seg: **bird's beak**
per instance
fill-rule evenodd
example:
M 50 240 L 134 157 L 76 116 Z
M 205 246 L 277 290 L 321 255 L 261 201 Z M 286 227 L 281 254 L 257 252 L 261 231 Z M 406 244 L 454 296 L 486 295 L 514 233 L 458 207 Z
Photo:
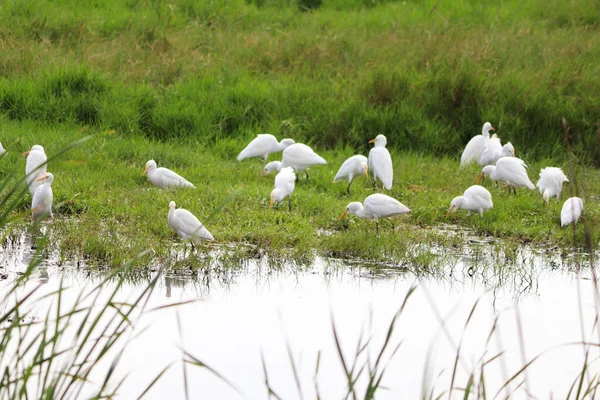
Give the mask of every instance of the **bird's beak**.
M 365 176 L 368 182 L 369 179 L 368 172 L 368 166 L 364 166 L 364 170 Z
M 477 179 L 476 182 L 476 184 L 478 184 L 484 176 L 484 174 L 482 171 L 481 173 Z
M 375 139 L 373 139 L 368 142 L 369 143 L 373 143 L 377 140 Z
M 347 208 L 339 218 L 338 220 L 341 221 L 347 213 L 348 211 L 348 210 Z
M 263 170 L 261 174 L 260 173 L 260 177 L 264 177 L 262 176 L 266 175 L 266 170 Z
M 48 176 L 46 172 L 44 175 L 43 175 L 39 178 L 34 181 L 38 182 L 36 181 L 41 181 L 47 179 Z
M 142 174 L 142 176 L 146 174 L 148 171 L 150 167 L 148 166 L 147 166 Z
M 274 200 L 272 199 L 271 198 L 270 203 L 269 209 L 271 209 L 274 203 Z
M 27 151 L 22 153 L 23 156 L 27 156 L 30 152 L 31 151 Z
M 515 157 L 515 151 L 516 150 L 512 149 L 512 156 Z
M 448 219 L 449 215 L 451 214 L 454 209 L 453 205 L 452 207 L 451 205 L 446 215 L 446 219 Z
M 493 131 L 496 129 L 493 127 L 491 127 L 490 130 Z

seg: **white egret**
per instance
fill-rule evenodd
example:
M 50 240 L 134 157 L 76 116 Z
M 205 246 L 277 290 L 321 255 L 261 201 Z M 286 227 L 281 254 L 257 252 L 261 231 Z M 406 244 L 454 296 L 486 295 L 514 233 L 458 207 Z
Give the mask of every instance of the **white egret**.
M 26 162 L 26 179 L 31 195 L 35 192 L 36 188 L 42 184 L 37 180 L 46 173 L 47 167 L 46 162 L 48 160 L 43 147 L 39 145 L 35 145 L 28 151 L 22 154 L 27 157 Z
M 478 213 L 482 218 L 484 212 L 493 207 L 492 196 L 488 190 L 481 186 L 477 185 L 474 185 L 465 190 L 463 196 L 455 197 L 451 202 L 450 207 L 446 215 L 446 219 L 453 212 L 458 209 L 463 209 L 468 211 L 469 216 L 473 213 Z
M 270 204 L 269 208 L 272 208 L 273 204 L 282 201 L 287 197 L 289 210 L 291 211 L 291 195 L 294 190 L 295 186 L 295 182 L 296 176 L 293 169 L 290 167 L 284 167 L 275 177 L 274 188 L 270 195 Z
M 32 207 L 32 218 L 34 222 L 47 216 L 53 217 L 52 209 L 53 199 L 52 182 L 53 184 L 54 177 L 52 173 L 44 173 L 41 177 L 37 178 L 35 182 L 40 182 L 33 195 L 31 209 Z
M 494 129 L 490 123 L 486 122 L 483 126 L 481 134 L 475 136 L 469 141 L 462 154 L 461 159 L 460 168 L 464 167 L 470 163 L 478 160 L 481 155 L 486 148 L 490 139 L 490 131 Z
M 176 231 L 179 236 L 185 240 L 190 240 L 193 250 L 194 248 L 194 243 L 199 243 L 200 239 L 209 240 L 214 240 L 213 236 L 193 214 L 187 210 L 183 209 L 175 209 L 176 205 L 174 201 L 169 202 L 168 225 Z
M 514 147 L 511 142 L 507 142 L 503 147 L 500 143 L 500 140 L 496 137 L 490 138 L 490 143 L 482 153 L 478 159 L 478 164 L 482 167 L 489 165 L 495 165 L 498 159 L 505 157 L 515 157 L 515 152 Z
M 563 205 L 561 212 L 561 228 L 572 223 L 576 224 L 583 211 L 583 202 L 581 198 L 577 197 L 572 197 L 567 199 Z
M 5 153 L 6 153 L 6 151 L 0 142 L 0 155 L 1 155 Z
M 511 187 L 516 195 L 516 188 L 526 187 L 534 191 L 535 187 L 528 177 L 526 169 L 527 167 L 523 160 L 515 157 L 502 157 L 497 161 L 495 166 L 489 165 L 484 167 L 476 183 L 477 183 L 485 176 L 489 176 L 494 181 L 500 181 L 505 182 L 508 186 L 509 192 L 510 194 Z
M 358 176 L 364 174 L 368 182 L 368 160 L 365 156 L 359 155 L 355 155 L 344 161 L 334 178 L 334 183 L 344 179 L 348 179 L 347 193 L 350 194 L 350 187 L 354 179 Z
M 282 164 L 281 161 L 273 161 L 266 164 L 261 175 L 262 176 L 266 175 L 276 170 L 276 171 L 280 172 L 282 168 Z
M 347 213 L 356 215 L 358 217 L 376 221 L 376 229 L 378 232 L 378 219 L 383 218 L 389 218 L 410 212 L 411 210 L 395 199 L 389 196 L 382 194 L 373 194 L 364 199 L 364 206 L 359 202 L 352 202 L 348 204 L 343 214 L 339 218 L 340 221 Z
M 375 187 L 377 178 L 379 178 L 386 190 L 391 190 L 393 181 L 393 166 L 391 156 L 389 152 L 386 148 L 387 140 L 384 135 L 380 134 L 374 139 L 368 142 L 371 143 L 375 143 L 374 148 L 370 150 L 368 160 L 368 166 L 372 173 L 374 181 L 373 184 Z
M 166 168 L 161 167 L 157 169 L 157 163 L 153 160 L 149 160 L 146 164 L 145 170 L 142 175 L 147 173 L 150 181 L 154 185 L 162 188 L 183 187 L 195 188 L 195 186 L 191 183 L 176 173 Z
M 539 175 L 540 177 L 536 185 L 543 197 L 544 201 L 548 204 L 551 197 L 556 197 L 557 203 L 559 198 L 562 188 L 564 182 L 569 182 L 566 176 L 563 172 L 561 168 L 553 167 L 547 167 L 542 169 Z
M 269 154 L 282 151 L 289 146 L 296 142 L 292 139 L 284 139 L 278 142 L 274 135 L 268 134 L 258 134 L 256 138 L 251 141 L 237 156 L 237 160 L 240 161 L 247 158 L 256 157 L 261 157 L 266 161 Z
M 303 171 L 305 171 L 307 179 L 309 179 L 307 169 L 314 165 L 327 164 L 327 161 L 317 154 L 307 145 L 299 143 L 296 143 L 289 146 L 283 151 L 281 164 L 281 168 L 288 167 L 292 167 L 296 173 Z M 298 176 L 296 176 L 296 181 L 298 180 Z

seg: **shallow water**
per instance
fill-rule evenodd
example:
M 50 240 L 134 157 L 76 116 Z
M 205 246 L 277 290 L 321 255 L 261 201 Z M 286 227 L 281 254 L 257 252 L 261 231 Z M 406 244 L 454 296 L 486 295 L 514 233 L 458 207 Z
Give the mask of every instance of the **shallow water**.
M 443 264 L 430 269 L 414 266 L 407 268 L 390 265 L 374 267 L 355 261 L 316 258 L 310 267 L 286 263 L 270 269 L 268 257 L 245 261 L 236 266 L 222 265 L 216 258 L 209 269 L 186 277 L 169 274 L 160 277 L 146 309 L 188 300 L 192 303 L 145 313 L 136 326 L 117 369 L 119 377 L 129 372 L 129 378 L 119 391 L 119 399 L 136 398 L 157 373 L 170 362 L 176 362 L 148 394 L 147 398 L 185 398 L 181 348 L 222 374 L 242 395 L 207 370 L 187 366 L 189 398 L 268 398 L 261 358 L 262 353 L 272 388 L 282 399 L 315 398 L 316 389 L 324 399 L 345 397 L 346 380 L 336 347 L 332 327 L 334 321 L 346 362 L 351 364 L 360 337 L 372 339 L 360 363 L 367 357 L 374 361 L 384 340 L 393 317 L 400 308 L 410 288 L 416 286 L 397 322 L 384 361 L 389 361 L 382 384 L 387 389 L 377 392 L 377 399 L 417 398 L 430 391 L 440 394 L 448 390 L 459 343 L 461 347 L 454 387 L 464 388 L 472 371 L 479 373 L 481 361 L 505 353 L 485 367 L 485 384 L 490 398 L 525 364 L 540 353 L 544 354 L 526 370 L 527 379 L 512 398 L 524 398 L 527 392 L 540 398 L 565 397 L 583 364 L 584 349 L 583 345 L 559 346 L 584 340 L 599 343 L 600 338 L 593 328 L 597 307 L 588 259 L 579 254 L 564 256 L 550 249 L 518 248 L 509 254 L 501 253 L 486 240 L 472 238 L 469 246 L 459 249 L 436 249 L 444 258 Z M 28 285 L 43 283 L 46 291 L 57 288 L 61 279 L 71 288 L 66 293 L 65 301 L 73 300 L 81 289 L 100 282 L 102 275 L 71 265 L 58 266 L 50 253 Z M 6 284 L 26 267 L 33 253 L 27 237 L 23 236 L 7 246 L 0 256 L 8 276 Z M 141 277 L 124 285 L 119 293 L 128 300 L 141 291 L 148 277 Z M 289 346 L 299 377 L 301 390 L 296 385 L 287 347 Z M 500 394 L 510 394 L 523 379 L 518 378 Z M 600 372 L 596 364 L 590 363 L 590 376 Z M 360 380 L 358 386 L 361 399 L 366 380 Z M 391 350 L 401 341 L 401 346 L 390 361 Z M 320 359 L 315 388 L 315 369 L 318 355 Z M 462 398 L 462 391 L 454 391 L 451 398 Z M 597 350 L 592 349 L 590 360 L 598 356 Z M 476 302 L 476 307 L 467 325 L 467 320 Z M 182 327 L 181 332 L 176 324 L 178 316 Z M 496 331 L 490 335 L 496 318 Z M 41 305 L 37 315 L 44 315 Z

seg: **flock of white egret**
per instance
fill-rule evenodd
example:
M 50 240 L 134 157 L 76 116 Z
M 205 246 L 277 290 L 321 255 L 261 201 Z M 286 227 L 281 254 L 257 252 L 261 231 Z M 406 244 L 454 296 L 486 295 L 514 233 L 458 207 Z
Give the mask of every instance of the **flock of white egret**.
M 560 168 L 552 167 L 542 168 L 536 187 L 529 179 L 525 162 L 516 157 L 513 145 L 509 142 L 503 146 L 497 135 L 490 136 L 490 131 L 495 129 L 487 121 L 482 128 L 482 134 L 474 136 L 462 152 L 460 168 L 475 161 L 483 168 L 477 182 L 487 176 L 494 181 L 503 183 L 516 194 L 516 188 L 538 189 L 547 204 L 553 196 L 559 198 L 563 185 L 568 179 Z M 313 151 L 309 146 L 287 139 L 279 141 L 271 134 L 259 134 L 237 156 L 238 161 L 254 157 L 264 158 L 265 163 L 270 153 L 282 152 L 281 161 L 273 161 L 265 165 L 262 176 L 278 170 L 270 197 L 270 207 L 287 199 L 291 211 L 291 197 L 300 172 L 304 171 L 308 180 L 308 169 L 317 165 L 327 164 L 326 160 Z M 369 170 L 372 174 L 374 188 L 378 178 L 386 190 L 391 190 L 393 182 L 393 167 L 391 155 L 386 148 L 387 141 L 385 135 L 379 135 L 368 143 L 374 143 L 374 147 L 370 150 L 368 158 L 362 155 L 354 155 L 343 162 L 333 181 L 348 180 L 347 192 L 350 196 L 350 187 L 354 179 L 363 175 L 369 180 Z M 53 192 L 52 187 L 54 176 L 47 171 L 47 158 L 43 146 L 35 145 L 22 155 L 27 155 L 26 166 L 26 181 L 32 197 L 32 220 L 37 221 L 46 216 L 52 217 Z M 377 220 L 407 213 L 412 211 L 397 200 L 384 194 L 376 193 L 367 197 L 363 202 L 350 202 L 339 219 L 348 214 L 375 221 L 378 230 Z M 201 239 L 214 240 L 213 236 L 192 213 L 184 209 L 176 209 L 172 200 L 169 204 L 168 223 L 184 240 L 195 242 Z M 445 218 L 458 209 L 466 210 L 469 214 L 476 213 L 483 217 L 483 213 L 493 207 L 492 194 L 485 188 L 477 184 L 466 189 L 463 195 L 453 198 Z M 193 184 L 178 174 L 166 168 L 158 167 L 154 160 L 148 160 L 144 172 L 152 184 L 161 188 L 194 188 Z M 573 197 L 565 201 L 561 211 L 561 227 L 577 222 L 583 211 L 583 202 L 581 198 Z M 0 143 L 0 154 L 6 152 Z

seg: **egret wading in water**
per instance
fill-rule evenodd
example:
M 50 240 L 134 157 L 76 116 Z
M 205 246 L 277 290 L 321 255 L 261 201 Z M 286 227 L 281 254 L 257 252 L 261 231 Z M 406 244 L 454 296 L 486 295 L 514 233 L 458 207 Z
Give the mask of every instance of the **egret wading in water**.
M 581 215 L 583 211 L 583 200 L 578 197 L 571 197 L 565 201 L 561 210 L 561 227 L 567 226 L 572 223 L 576 224 Z
M 53 173 L 45 173 L 35 181 L 40 183 L 33 194 L 31 209 L 32 209 L 32 220 L 36 222 L 47 216 L 53 217 L 52 209 L 53 201 L 53 193 L 51 185 L 52 185 L 54 178 Z
M 268 134 L 258 134 L 256 138 L 251 141 L 239 154 L 237 157 L 237 162 L 247 158 L 260 157 L 266 161 L 269 154 L 282 151 L 296 142 L 292 139 L 284 139 L 278 142 L 274 135 Z
M 166 168 L 161 167 L 157 169 L 157 163 L 153 160 L 149 160 L 146 164 L 145 170 L 141 175 L 148 174 L 148 178 L 153 185 L 166 189 L 169 188 L 183 188 L 185 187 L 192 188 L 196 187 L 191 183 L 176 173 Z
M 290 167 L 284 167 L 275 177 L 274 188 L 270 195 L 270 204 L 269 208 L 272 208 L 273 204 L 283 201 L 287 196 L 289 209 L 291 212 L 291 194 L 294 192 L 296 176 L 293 169 Z
M 569 181 L 563 172 L 561 168 L 553 167 L 547 167 L 542 169 L 539 175 L 540 177 L 536 185 L 539 189 L 546 204 L 549 204 L 550 198 L 555 196 L 557 203 L 564 183 Z
M 450 214 L 458 209 L 463 209 L 468 211 L 468 215 L 471 216 L 471 213 L 478 213 L 482 218 L 484 212 L 493 207 L 492 196 L 488 190 L 481 186 L 477 185 L 474 185 L 465 190 L 463 196 L 455 197 L 451 202 L 450 207 L 445 217 L 448 218 Z
M 195 250 L 194 243 L 198 243 L 202 240 L 214 240 L 213 236 L 192 213 L 184 209 L 175 209 L 176 205 L 174 201 L 169 202 L 168 225 L 175 230 L 180 237 L 186 241 L 190 240 L 192 249 Z M 185 242 L 184 244 L 184 256 L 185 254 Z
M 37 187 L 41 185 L 40 181 L 37 180 L 46 173 L 47 167 L 47 157 L 44 148 L 39 145 L 35 145 L 28 151 L 22 154 L 27 157 L 26 162 L 26 180 L 31 194 L 34 194 Z
M 476 183 L 478 183 L 484 176 L 488 176 L 494 181 L 506 182 L 510 194 L 511 188 L 516 195 L 516 188 L 526 187 L 531 190 L 535 190 L 535 187 L 527 175 L 527 166 L 522 159 L 514 157 L 503 157 L 498 160 L 495 166 L 488 166 L 484 167 Z
M 372 194 L 366 198 L 362 204 L 359 202 L 352 202 L 348 204 L 344 212 L 338 219 L 342 220 L 346 214 L 353 214 L 360 218 L 375 220 L 376 224 L 376 230 L 378 233 L 378 219 L 383 218 L 390 218 L 399 215 L 409 213 L 411 210 L 395 199 L 389 196 L 382 194 Z M 394 226 L 393 221 L 389 220 L 393 228 Z
M 368 142 L 370 143 L 374 143 L 374 148 L 370 150 L 368 160 L 368 166 L 373 175 L 373 186 L 376 187 L 376 181 L 378 177 L 386 190 L 391 190 L 393 181 L 393 166 L 391 156 L 386 147 L 387 141 L 386 137 L 381 134 L 374 139 Z
M 317 154 L 307 145 L 299 143 L 296 143 L 289 146 L 283 151 L 281 164 L 281 168 L 290 167 L 298 174 L 302 171 L 305 171 L 307 180 L 309 179 L 307 169 L 315 165 L 320 165 L 327 164 L 327 161 Z M 296 183 L 299 178 L 296 174 Z
M 359 155 L 354 155 L 346 160 L 342 165 L 338 171 L 334 179 L 334 183 L 344 179 L 348 179 L 347 194 L 350 195 L 350 187 L 354 179 L 359 176 L 364 174 L 368 182 L 369 179 L 368 174 L 368 160 L 365 156 Z
M 489 144 L 490 138 L 490 134 L 489 132 L 494 130 L 490 122 L 486 122 L 482 128 L 482 133 L 471 138 L 464 150 L 461 156 L 461 160 L 460 167 L 461 169 L 470 163 L 478 161 L 480 157 Z

